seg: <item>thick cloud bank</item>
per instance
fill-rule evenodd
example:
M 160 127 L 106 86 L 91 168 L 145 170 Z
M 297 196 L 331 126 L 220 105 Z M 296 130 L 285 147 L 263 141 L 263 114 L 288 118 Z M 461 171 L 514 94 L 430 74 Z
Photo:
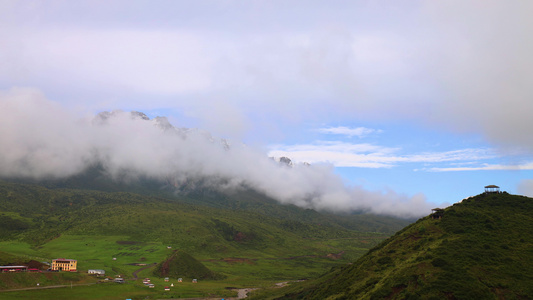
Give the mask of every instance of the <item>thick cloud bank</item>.
M 418 195 L 411 198 L 391 192 L 370 192 L 357 187 L 346 187 L 339 176 L 335 175 L 331 166 L 298 164 L 290 166 L 268 158 L 266 154 L 239 143 L 228 144 L 225 140 L 215 139 L 207 132 L 195 129 L 174 128 L 164 117 L 150 119 L 141 113 L 116 111 L 83 117 L 79 117 L 46 98 L 38 91 L 25 89 L 13 89 L 0 94 L 0 177 L 62 178 L 76 174 L 95 164 L 102 165 L 110 176 L 116 178 L 126 176 L 133 180 L 140 175 L 172 183 L 178 187 L 192 179 L 202 179 L 222 190 L 249 187 L 257 190 L 283 203 L 291 203 L 302 207 L 337 212 L 362 211 L 406 217 L 420 216 L 428 213 L 430 208 L 423 195 Z

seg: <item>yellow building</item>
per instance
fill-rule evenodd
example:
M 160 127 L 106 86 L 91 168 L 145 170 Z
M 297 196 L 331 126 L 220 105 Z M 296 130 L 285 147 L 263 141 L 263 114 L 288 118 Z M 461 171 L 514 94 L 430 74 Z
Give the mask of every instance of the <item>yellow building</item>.
M 76 272 L 77 268 L 77 260 L 69 259 L 59 258 L 52 260 L 52 262 L 51 269 L 55 271 L 69 271 Z

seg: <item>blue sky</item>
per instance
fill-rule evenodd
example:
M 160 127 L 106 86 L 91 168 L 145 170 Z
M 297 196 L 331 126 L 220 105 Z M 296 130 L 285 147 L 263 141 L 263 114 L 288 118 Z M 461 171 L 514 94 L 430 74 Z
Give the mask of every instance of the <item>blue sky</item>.
M 332 165 L 346 184 L 386 194 L 390 191 L 410 197 L 421 195 L 433 205 L 449 204 L 482 192 L 484 185 L 497 184 L 505 191 L 533 196 L 533 122 L 531 116 L 533 109 L 533 54 L 532 22 L 529 15 L 533 5 L 525 1 L 130 1 L 4 1 L 0 2 L 0 90 L 4 93 L 20 88 L 38 91 L 43 97 L 80 116 L 116 109 L 142 111 L 151 117 L 166 116 L 175 127 L 201 127 L 216 136 L 246 143 L 263 151 L 265 155 L 290 157 L 293 161 Z
M 394 124 L 373 129 L 362 127 L 329 127 L 317 129 L 312 142 L 286 145 L 273 145 L 271 154 L 288 156 L 294 159 L 314 163 L 326 161 L 337 166 L 336 172 L 342 176 L 349 184 L 361 185 L 370 189 L 383 190 L 391 189 L 395 191 L 410 194 L 421 192 L 433 203 L 452 203 L 482 192 L 484 186 L 493 183 L 497 184 L 510 193 L 517 193 L 518 186 L 524 178 L 533 175 L 528 165 L 530 159 L 529 155 L 519 154 L 512 155 L 501 153 L 478 136 L 464 134 L 458 135 L 436 130 L 430 130 L 407 125 L 398 125 Z M 356 135 L 348 135 L 348 128 Z

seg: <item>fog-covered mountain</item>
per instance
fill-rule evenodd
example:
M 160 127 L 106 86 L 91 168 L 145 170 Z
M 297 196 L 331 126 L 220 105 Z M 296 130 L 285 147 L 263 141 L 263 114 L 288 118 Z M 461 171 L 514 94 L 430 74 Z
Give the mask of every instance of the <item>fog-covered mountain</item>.
M 355 186 L 347 186 L 330 165 L 295 164 L 288 158 L 269 158 L 263 151 L 241 143 L 214 137 L 208 132 L 198 129 L 181 128 L 174 126 L 164 117 L 150 118 L 142 112 L 114 111 L 82 116 L 73 113 L 35 93 L 27 92 L 15 92 L 0 95 L 0 108 L 3 113 L 0 123 L 0 178 L 59 179 L 77 175 L 97 165 L 105 177 L 122 182 L 133 182 L 143 177 L 173 186 L 178 190 L 200 181 L 203 186 L 219 191 L 237 191 L 241 189 L 252 189 L 285 204 L 292 204 L 305 208 L 335 212 L 346 212 L 359 211 L 405 217 L 419 216 L 429 212 L 430 206 L 422 195 L 409 197 L 392 192 L 371 191 Z

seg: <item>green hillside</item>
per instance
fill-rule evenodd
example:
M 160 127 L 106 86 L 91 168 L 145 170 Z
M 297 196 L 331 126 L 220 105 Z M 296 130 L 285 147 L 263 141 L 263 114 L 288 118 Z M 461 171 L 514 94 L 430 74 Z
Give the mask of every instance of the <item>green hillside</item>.
M 445 209 L 441 219 L 438 215 L 430 215 L 405 228 L 370 251 L 354 263 L 338 267 L 317 280 L 294 285 L 275 292 L 269 291 L 259 295 L 255 299 L 529 299 L 533 298 L 533 207 L 533 199 L 504 193 L 489 193 L 470 198 Z
M 15 205 L 28 205 L 42 209 L 41 202 L 32 200 L 40 193 L 45 193 L 44 197 L 48 197 L 52 194 L 61 194 L 57 197 L 64 198 L 64 194 L 78 194 L 85 191 L 110 193 L 112 195 L 123 193 L 135 194 L 137 199 L 141 196 L 146 196 L 150 199 L 169 200 L 174 203 L 178 202 L 184 204 L 236 211 L 243 211 L 288 220 L 291 224 L 287 227 L 304 229 L 300 226 L 294 226 L 294 221 L 309 224 L 318 224 L 363 232 L 376 232 L 388 234 L 394 233 L 408 224 L 416 221 L 361 213 L 345 214 L 331 214 L 310 209 L 304 209 L 291 205 L 281 205 L 276 201 L 252 189 L 241 188 L 236 192 L 230 192 L 222 193 L 212 188 L 212 182 L 206 183 L 201 179 L 189 180 L 189 183 L 177 188 L 165 182 L 140 176 L 134 181 L 111 180 L 105 173 L 102 167 L 95 166 L 79 174 L 67 178 L 38 180 L 26 179 L 9 179 L 0 180 L 0 191 L 5 190 L 4 194 L 14 189 L 19 197 L 25 197 L 16 201 Z M 311 232 L 316 232 L 316 228 L 310 228 Z M 23 230 L 25 225 L 19 224 Z M 125 203 L 122 199 L 118 204 Z
M 208 287 L 204 284 L 189 286 L 189 291 L 181 296 L 205 295 L 207 288 L 210 294 L 225 295 L 227 287 L 253 287 L 266 286 L 279 281 L 314 278 L 331 268 L 355 260 L 396 230 L 408 224 L 407 220 L 360 214 L 339 216 L 291 206 L 280 205 L 273 200 L 252 191 L 235 194 L 223 194 L 207 189 L 192 191 L 185 194 L 174 194 L 160 189 L 151 193 L 147 186 L 142 187 L 142 192 L 98 190 L 46 186 L 34 183 L 19 183 L 0 181 L 0 257 L 3 264 L 24 264 L 31 261 L 48 262 L 53 258 L 64 257 L 78 260 L 78 271 L 82 273 L 90 269 L 105 269 L 108 276 L 121 276 L 133 280 L 142 276 L 152 277 L 156 267 L 171 257 L 174 250 L 191 255 L 191 261 L 197 261 L 216 274 L 216 279 Z M 38 293 L 27 291 L 15 296 Z M 13 288 L 4 284 L 0 290 Z M 127 289 L 121 288 L 121 292 L 128 294 Z M 30 283 L 18 283 L 17 287 Z
M 232 196 L 208 192 L 211 199 L 218 195 L 219 207 L 207 205 L 205 200 L 200 197 L 195 198 L 174 196 L 170 197 L 151 196 L 128 192 L 110 192 L 76 189 L 51 189 L 38 185 L 0 182 L 0 224 L 1 240 L 20 240 L 35 246 L 40 245 L 61 235 L 110 235 L 121 235 L 137 241 L 152 241 L 178 245 L 182 249 L 206 252 L 221 252 L 221 246 L 226 251 L 241 250 L 245 248 L 275 248 L 273 241 L 284 243 L 289 242 L 293 239 L 332 238 L 346 238 L 366 235 L 365 232 L 381 232 L 386 234 L 398 230 L 410 221 L 386 217 L 362 215 L 340 216 L 319 213 L 313 210 L 303 209 L 290 205 L 279 205 L 272 200 L 249 191 Z
M 183 251 L 174 251 L 166 260 L 160 263 L 155 267 L 154 274 L 159 277 L 168 277 L 176 279 L 186 277 L 186 278 L 208 280 L 217 280 L 224 279 L 224 276 L 219 275 L 209 269 L 199 261 Z

